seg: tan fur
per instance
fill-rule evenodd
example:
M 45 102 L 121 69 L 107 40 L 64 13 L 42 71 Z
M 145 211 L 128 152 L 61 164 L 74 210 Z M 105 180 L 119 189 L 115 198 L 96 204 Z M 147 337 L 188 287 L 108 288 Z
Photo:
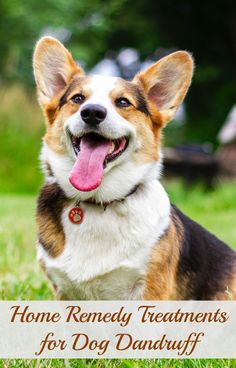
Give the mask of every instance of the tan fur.
M 137 158 L 137 162 L 141 164 L 159 160 L 159 156 L 158 153 L 160 140 L 158 139 L 160 134 L 160 130 L 161 126 L 156 127 L 153 130 L 153 124 L 152 119 L 150 115 L 146 115 L 142 112 L 138 110 L 137 101 L 134 96 L 135 90 L 135 85 L 131 82 L 127 82 L 123 80 L 119 80 L 115 87 L 110 96 L 115 108 L 122 117 L 134 125 L 141 142 L 141 147 L 138 153 Z M 115 105 L 115 100 L 120 97 L 128 98 L 132 105 L 125 109 L 119 108 Z
M 120 114 L 134 125 L 138 136 L 141 142 L 141 147 L 136 156 L 137 162 L 141 164 L 147 163 L 159 160 L 158 149 L 159 151 L 159 141 L 154 134 L 152 128 L 150 127 L 151 121 L 150 116 L 143 116 L 143 113 L 136 111 L 132 108 L 120 112 Z
M 64 248 L 65 241 L 65 237 L 60 217 L 61 212 L 64 207 L 68 202 L 63 193 L 55 183 L 53 184 L 45 185 L 40 194 L 38 201 L 36 221 L 37 222 L 39 241 L 43 248 L 48 252 L 51 257 L 56 257 L 62 253 Z
M 167 300 L 182 299 L 177 291 L 178 289 L 176 284 L 177 269 L 177 265 L 179 260 L 180 252 L 180 242 L 178 237 L 181 235 L 177 233 L 176 225 L 172 222 L 171 223 L 168 230 L 158 243 L 153 248 L 151 253 L 151 257 L 147 268 L 148 270 L 146 278 L 144 294 L 144 300 Z
M 70 84 L 70 87 L 68 91 L 64 89 L 59 95 L 55 96 L 53 100 L 49 103 L 45 105 L 45 112 L 46 118 L 49 123 L 47 126 L 47 131 L 45 135 L 44 140 L 54 151 L 60 154 L 66 154 L 66 143 L 64 139 L 63 129 L 65 120 L 78 111 L 80 107 L 78 104 L 74 104 L 71 99 L 74 95 L 79 93 L 84 95 L 86 98 L 90 98 L 91 92 L 88 86 L 90 77 L 81 77 L 76 73 Z M 60 100 L 65 92 L 66 94 L 66 104 L 61 107 L 59 106 Z
M 58 227 L 56 223 L 55 224 L 54 219 L 49 216 L 43 216 L 37 215 L 37 224 L 39 231 L 39 237 L 40 241 L 44 246 L 44 247 L 50 255 L 50 256 L 55 257 L 59 256 L 62 252 L 64 248 L 65 239 L 63 231 L 58 231 Z
M 58 107 L 54 107 L 54 117 L 53 124 L 50 124 L 47 128 L 46 135 L 45 133 L 44 141 L 56 152 L 60 154 L 64 154 L 67 152 L 64 131 L 63 131 L 65 119 L 69 117 L 78 110 L 79 106 L 76 105 L 70 102 L 67 105 L 66 109 L 62 109 L 58 112 Z M 52 108 L 52 106 L 49 107 Z

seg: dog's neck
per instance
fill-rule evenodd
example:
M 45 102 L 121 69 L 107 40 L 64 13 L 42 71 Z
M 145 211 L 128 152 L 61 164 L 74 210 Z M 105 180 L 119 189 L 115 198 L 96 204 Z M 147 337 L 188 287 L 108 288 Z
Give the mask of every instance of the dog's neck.
M 118 199 L 116 199 L 106 202 L 99 202 L 96 200 L 92 198 L 87 200 L 79 200 L 75 203 L 79 205 L 81 203 L 89 204 L 98 206 L 102 206 L 104 210 L 105 211 L 107 207 L 113 204 L 114 203 L 119 203 L 124 201 L 130 196 L 136 193 L 141 186 L 141 184 L 138 184 L 127 193 L 128 194 L 123 197 Z

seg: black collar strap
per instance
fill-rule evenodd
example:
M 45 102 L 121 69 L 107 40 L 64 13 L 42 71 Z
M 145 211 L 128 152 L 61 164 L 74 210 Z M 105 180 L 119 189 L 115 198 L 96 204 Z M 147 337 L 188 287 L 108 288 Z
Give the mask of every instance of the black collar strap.
M 98 202 L 95 200 L 91 199 L 83 201 L 78 201 L 77 204 L 84 203 L 93 205 L 102 206 L 104 210 L 105 211 L 108 206 L 116 202 L 122 202 L 128 197 L 132 195 L 137 192 L 137 191 L 140 186 L 140 184 L 139 184 L 135 186 L 127 195 L 120 199 L 116 199 L 108 202 Z

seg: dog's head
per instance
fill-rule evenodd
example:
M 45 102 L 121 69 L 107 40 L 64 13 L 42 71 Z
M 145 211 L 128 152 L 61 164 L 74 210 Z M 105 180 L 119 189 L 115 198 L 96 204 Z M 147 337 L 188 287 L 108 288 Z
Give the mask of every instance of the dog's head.
M 75 196 L 85 199 L 93 197 L 101 201 L 106 201 L 121 198 L 129 192 L 135 185 L 159 176 L 161 130 L 167 122 L 173 118 L 187 91 L 191 81 L 193 69 L 193 62 L 190 54 L 184 51 L 180 51 L 170 54 L 135 76 L 132 82 L 126 81 L 121 78 L 85 75 L 84 71 L 77 65 L 68 51 L 58 40 L 50 37 L 44 37 L 37 43 L 34 55 L 34 71 L 38 92 L 39 101 L 43 109 L 47 122 L 47 130 L 44 140 L 44 147 L 43 160 L 49 164 L 54 177 L 69 196 Z

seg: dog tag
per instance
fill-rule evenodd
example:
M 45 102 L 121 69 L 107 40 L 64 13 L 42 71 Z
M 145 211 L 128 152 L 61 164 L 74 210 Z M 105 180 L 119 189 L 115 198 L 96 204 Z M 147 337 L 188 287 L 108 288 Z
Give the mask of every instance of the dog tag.
M 69 218 L 72 223 L 77 224 L 81 223 L 83 221 L 83 217 L 84 215 L 83 210 L 79 207 L 75 207 L 71 209 L 68 215 Z

